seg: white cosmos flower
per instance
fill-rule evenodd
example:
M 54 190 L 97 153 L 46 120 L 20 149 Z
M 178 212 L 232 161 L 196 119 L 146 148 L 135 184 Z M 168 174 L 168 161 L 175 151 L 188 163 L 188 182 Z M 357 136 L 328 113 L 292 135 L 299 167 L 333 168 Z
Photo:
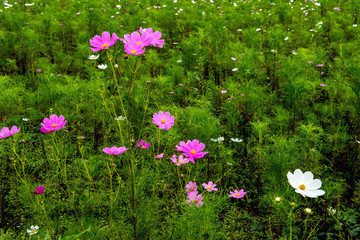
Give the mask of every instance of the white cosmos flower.
M 313 173 L 309 172 L 310 171 L 303 173 L 300 169 L 296 169 L 293 174 L 290 172 L 288 172 L 287 177 L 289 182 L 292 187 L 296 189 L 295 192 L 299 193 L 304 197 L 306 196 L 312 198 L 316 198 L 325 194 L 325 191 L 318 189 L 321 188 L 322 184 L 321 180 L 317 179 L 314 179 Z
M 31 3 L 25 3 L 25 6 L 33 6 L 34 5 L 34 1 L 33 3 L 29 4 Z
M 309 208 L 305 208 L 305 210 L 304 211 L 309 214 L 313 211 Z
M 31 226 L 29 231 L 29 229 L 27 229 L 27 233 L 30 235 L 33 235 L 37 233 L 39 229 L 39 227 L 37 226 Z
M 231 137 L 231 141 L 236 142 L 243 142 L 243 140 L 242 139 L 234 138 L 236 139 L 232 138 Z
M 88 59 L 93 60 L 94 60 L 98 59 L 100 55 L 90 55 L 88 58 Z
M 100 64 L 102 65 L 98 65 L 98 68 L 103 70 L 107 68 L 108 66 L 105 64 Z

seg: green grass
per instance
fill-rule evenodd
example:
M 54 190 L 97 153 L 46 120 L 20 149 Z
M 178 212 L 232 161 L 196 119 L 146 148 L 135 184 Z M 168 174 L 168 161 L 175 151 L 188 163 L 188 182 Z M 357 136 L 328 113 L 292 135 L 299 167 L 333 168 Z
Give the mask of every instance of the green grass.
M 0 239 L 257 239 L 359 239 L 360 183 L 359 163 L 360 105 L 360 76 L 359 50 L 360 28 L 357 15 L 360 10 L 359 1 L 318 0 L 319 6 L 309 1 L 265 1 L 236 1 L 237 7 L 231 1 L 168 1 L 72 1 L 34 0 L 34 6 L 25 6 L 23 2 L 8 1 L 10 8 L 0 5 L 0 129 L 15 125 L 21 128 L 20 132 L 8 138 L 0 139 Z M 145 54 L 126 58 L 123 43 L 119 41 L 108 49 L 95 53 L 90 50 L 89 40 L 105 31 L 114 32 L 119 36 L 138 30 L 140 26 L 160 31 L 165 42 L 164 48 L 146 47 Z M 302 197 L 290 186 L 286 174 L 297 169 L 311 171 L 321 182 L 325 195 L 314 199 Z M 205 144 L 205 157 L 177 168 L 170 160 L 180 142 L 194 139 Z M 40 133 L 41 122 L 52 114 L 63 115 L 67 121 L 66 128 L 51 134 Z M 168 111 L 175 116 L 175 124 L 169 131 L 161 130 L 152 122 L 153 114 Z M 189 207 L 185 186 L 190 181 L 195 181 L 204 203 L 201 207 Z M 129 150 L 118 156 L 107 155 L 101 149 L 113 146 L 125 146 Z M 216 182 L 219 192 L 208 192 L 200 185 L 209 181 Z M 228 192 L 243 189 L 248 193 L 241 199 L 230 198 Z M 29 237 L 26 231 L 32 225 L 39 225 L 39 232 Z M 136 146 L 139 140 L 150 142 L 150 148 L 145 150 Z M 45 194 L 33 195 L 34 188 L 44 184 Z M 113 72 L 107 53 L 118 66 Z M 96 61 L 87 58 L 94 54 L 101 55 Z M 225 137 L 223 142 L 210 141 L 221 136 Z M 107 64 L 105 71 L 98 68 L 98 64 Z M 116 121 L 117 116 L 125 116 L 126 120 Z M 164 152 L 162 160 L 154 157 Z M 330 207 L 337 210 L 335 214 L 328 211 Z M 311 208 L 311 214 L 305 213 L 305 208 Z M 231 138 L 243 139 L 234 143 Z

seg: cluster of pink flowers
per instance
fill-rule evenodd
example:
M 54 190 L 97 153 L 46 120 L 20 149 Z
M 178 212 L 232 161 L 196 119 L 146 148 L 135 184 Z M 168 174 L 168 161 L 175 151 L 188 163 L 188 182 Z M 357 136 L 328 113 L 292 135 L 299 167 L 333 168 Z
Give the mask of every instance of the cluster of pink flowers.
M 200 194 L 198 194 L 196 182 L 192 182 L 190 181 L 186 186 L 186 191 L 188 195 L 188 200 L 186 201 L 190 206 L 194 205 L 198 207 L 202 205 L 203 205 L 202 199 L 203 199 L 202 195 Z
M 155 47 L 159 47 L 162 48 L 164 43 L 164 39 L 160 39 L 162 34 L 158 31 L 153 32 L 152 28 L 143 29 L 141 26 L 140 29 L 130 34 L 125 34 L 123 39 L 119 38 L 114 32 L 110 38 L 110 32 L 103 32 L 101 37 L 98 35 L 94 36 L 94 38 L 90 40 L 90 44 L 94 47 L 90 50 L 99 51 L 104 49 L 108 49 L 111 46 L 115 45 L 117 40 L 123 41 L 124 45 L 125 52 L 130 55 L 137 55 L 145 53 L 145 47 L 151 45 Z
M 2 128 L 0 132 L 0 139 L 5 138 L 6 138 L 15 134 L 19 132 L 20 130 L 21 129 L 16 126 L 12 126 L 12 128 L 10 130 L 6 127 Z

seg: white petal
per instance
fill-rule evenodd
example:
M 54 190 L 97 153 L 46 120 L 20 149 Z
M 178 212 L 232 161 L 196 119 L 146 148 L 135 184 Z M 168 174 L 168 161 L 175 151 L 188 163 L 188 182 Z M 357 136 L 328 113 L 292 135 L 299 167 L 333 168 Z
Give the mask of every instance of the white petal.
M 37 226 L 35 226 L 34 229 L 37 230 L 40 228 Z
M 306 185 L 306 189 L 311 190 L 316 190 L 320 188 L 321 188 L 322 184 L 321 180 L 317 179 L 316 179 L 312 181 Z
M 325 194 L 325 191 L 321 190 L 313 190 L 315 191 L 311 191 L 312 195 L 315 195 L 317 198 L 317 196 L 321 196 Z
M 296 169 L 294 172 L 295 181 L 300 184 L 304 183 L 303 182 L 303 173 L 300 169 Z
M 303 190 L 297 189 L 296 188 L 295 192 L 299 193 L 304 197 L 306 197 Z
M 314 178 L 314 176 L 311 172 L 307 171 L 309 172 L 305 172 L 303 178 L 303 184 L 306 185 L 311 182 Z
M 288 172 L 287 177 L 290 184 L 293 188 L 298 189 L 299 185 L 295 180 L 294 175 L 290 172 Z
M 305 196 L 312 198 L 317 198 L 317 197 L 313 192 L 315 191 L 308 190 L 304 190 L 303 193 Z

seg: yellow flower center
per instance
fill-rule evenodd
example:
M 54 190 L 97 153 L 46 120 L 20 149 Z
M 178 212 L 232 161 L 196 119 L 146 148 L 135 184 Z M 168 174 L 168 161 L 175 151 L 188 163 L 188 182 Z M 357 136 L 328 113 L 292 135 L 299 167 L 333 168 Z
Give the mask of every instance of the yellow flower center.
M 181 163 L 181 160 L 176 161 L 179 163 Z
M 211 186 L 208 186 L 208 189 L 211 189 Z
M 141 146 L 142 150 L 143 149 L 147 148 L 145 146 Z
M 192 191 L 195 189 L 192 187 L 189 189 Z
M 234 194 L 238 197 L 241 195 L 238 193 Z
M 199 201 L 196 199 L 194 199 L 193 202 L 196 203 Z
M 191 150 L 190 154 L 191 153 L 192 154 L 196 154 L 196 151 L 195 150 Z
M 137 53 L 136 52 L 136 50 L 131 50 L 130 52 L 133 54 Z
M 165 120 L 161 120 L 161 123 L 164 124 L 165 124 L 166 121 Z
M 47 132 L 51 132 L 51 130 L 47 130 Z
M 101 46 L 104 48 L 108 47 L 109 45 L 105 43 Z
M 140 43 L 142 42 L 137 42 L 138 45 L 142 44 Z
M 290 204 L 293 206 L 295 206 L 295 203 L 293 202 Z
M 34 230 L 29 231 L 33 234 L 37 232 Z
M 57 127 L 57 124 L 53 124 L 50 126 L 54 127 Z
M 303 184 L 302 183 L 299 187 L 299 189 L 304 190 L 306 189 L 305 185 Z

